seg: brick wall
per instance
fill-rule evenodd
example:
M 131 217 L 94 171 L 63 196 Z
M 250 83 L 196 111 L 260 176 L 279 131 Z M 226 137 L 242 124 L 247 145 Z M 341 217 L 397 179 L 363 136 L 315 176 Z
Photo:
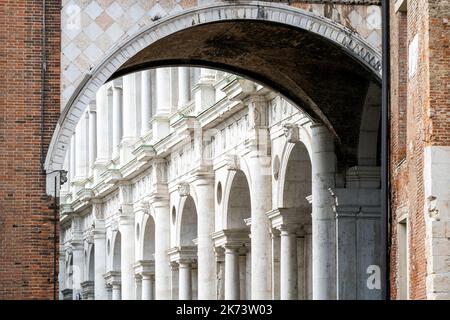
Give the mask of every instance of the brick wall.
M 424 177 L 424 147 L 432 145 L 448 146 L 450 142 L 450 104 L 448 86 L 450 79 L 449 25 L 450 5 L 449 0 L 408 0 L 406 22 L 404 14 L 393 12 L 393 1 L 391 1 L 391 92 L 391 175 L 392 224 L 391 253 L 391 298 L 397 298 L 397 241 L 396 232 L 398 211 L 406 210 L 408 214 L 409 246 L 409 299 L 427 299 L 426 277 L 427 273 L 426 240 L 425 208 Z M 414 74 L 408 75 L 408 64 L 405 65 L 404 60 L 413 60 L 415 55 L 408 55 L 408 47 L 418 34 L 417 69 Z M 401 28 L 405 28 L 407 37 L 406 42 L 403 46 Z M 406 153 L 405 163 L 398 164 Z M 406 102 L 406 119 L 403 107 Z M 401 143 L 405 139 L 406 144 Z
M 51 203 L 45 196 L 45 177 L 40 167 L 41 144 L 41 81 L 42 1 L 19 0 L 13 1 L 0 0 L 0 81 L 0 299 L 53 299 L 53 263 L 54 231 L 53 210 L 48 207 Z M 44 149 L 45 153 L 59 115 L 60 99 L 60 1 L 47 1 L 47 69 L 45 87 Z

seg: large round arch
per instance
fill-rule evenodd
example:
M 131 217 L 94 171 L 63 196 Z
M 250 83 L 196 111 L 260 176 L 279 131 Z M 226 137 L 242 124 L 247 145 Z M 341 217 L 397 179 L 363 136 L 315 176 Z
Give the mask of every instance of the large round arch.
M 45 163 L 45 169 L 49 172 L 62 169 L 64 159 L 71 136 L 82 113 L 102 84 L 111 78 L 149 66 L 180 65 L 186 64 L 212 67 L 233 72 L 263 83 L 279 92 L 299 107 L 314 120 L 325 123 L 337 137 L 350 164 L 357 160 L 358 127 L 353 121 L 360 121 L 365 96 L 370 83 L 379 83 L 381 74 L 381 54 L 358 35 L 326 18 L 287 5 L 253 1 L 248 3 L 211 5 L 196 8 L 163 18 L 126 39 L 113 50 L 85 76 L 64 109 L 54 132 Z M 224 22 L 227 32 L 223 34 Z M 323 95 L 325 89 L 330 95 Z

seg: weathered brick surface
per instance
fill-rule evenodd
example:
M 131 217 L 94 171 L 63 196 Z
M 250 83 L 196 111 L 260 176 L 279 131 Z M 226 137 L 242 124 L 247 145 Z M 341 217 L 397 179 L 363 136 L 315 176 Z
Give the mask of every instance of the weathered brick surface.
M 54 229 L 53 210 L 49 209 L 50 202 L 45 198 L 45 177 L 40 167 L 41 144 L 41 91 L 42 5 L 42 1 L 32 1 L 28 0 L 14 1 L 0 0 L 0 70 L 0 148 L 0 299 L 53 299 L 53 269 Z M 60 1 L 47 1 L 47 69 L 45 85 L 45 110 L 43 144 L 45 153 L 59 115 L 60 85 Z
M 407 15 L 391 12 L 391 98 L 391 197 L 392 203 L 391 272 L 391 298 L 397 298 L 397 241 L 396 232 L 398 211 L 405 207 L 408 214 L 409 244 L 409 299 L 425 299 L 427 295 L 426 279 L 427 273 L 425 212 L 424 175 L 424 147 L 432 145 L 441 146 L 450 146 L 450 105 L 448 85 L 450 81 L 449 63 L 450 55 L 449 48 L 450 34 L 448 18 L 450 14 L 450 3 L 446 0 L 408 0 Z M 419 42 L 417 71 L 408 77 L 408 65 L 403 62 L 408 60 L 408 47 L 417 33 Z M 402 38 L 407 34 L 406 43 Z M 404 157 L 404 162 L 399 165 Z

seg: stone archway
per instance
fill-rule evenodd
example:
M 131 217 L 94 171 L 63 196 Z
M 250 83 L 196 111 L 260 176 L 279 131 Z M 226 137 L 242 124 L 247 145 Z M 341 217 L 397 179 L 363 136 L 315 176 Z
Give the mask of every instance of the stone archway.
M 311 56 L 324 55 L 332 61 L 345 61 L 336 65 L 334 82 L 340 84 L 339 77 L 353 75 L 354 90 L 365 91 L 370 82 L 379 81 L 381 74 L 380 53 L 351 31 L 323 17 L 298 9 L 281 4 L 252 2 L 243 4 L 223 4 L 191 9 L 159 20 L 145 29 L 126 39 L 86 75 L 63 111 L 50 144 L 45 164 L 46 171 L 51 172 L 62 168 L 65 155 L 70 138 L 83 111 L 95 95 L 100 86 L 113 76 L 136 70 L 140 65 L 195 64 L 214 66 L 240 73 L 273 87 L 298 105 L 313 118 L 326 124 L 337 136 L 339 141 L 343 138 L 342 133 L 352 127 L 335 127 L 351 110 L 342 113 L 332 113 L 332 101 L 321 101 L 320 105 L 309 92 L 302 89 L 305 84 L 310 83 L 311 79 L 293 79 L 286 77 L 275 79 L 267 76 L 268 71 L 249 70 L 232 61 L 219 62 L 208 59 L 208 55 L 197 60 L 193 57 L 173 57 L 166 59 L 151 56 L 146 60 L 144 49 L 154 47 L 158 42 L 167 40 L 172 36 L 181 35 L 182 30 L 202 32 L 204 26 L 212 30 L 214 23 L 233 23 L 239 33 L 243 25 L 250 23 L 258 28 L 268 28 L 274 32 L 274 38 L 293 31 L 298 32 L 298 48 L 292 51 L 295 57 L 300 52 L 306 52 Z M 352 146 L 357 142 L 351 140 L 352 134 L 342 143 L 350 145 L 345 148 L 351 161 L 355 156 Z M 303 45 L 312 41 L 318 45 L 314 50 Z M 286 67 L 295 70 L 297 61 L 291 61 Z M 213 43 L 213 51 L 223 49 Z M 284 45 L 295 47 L 295 43 L 290 42 Z M 349 95 L 343 95 L 341 99 L 346 100 Z M 326 70 L 332 64 L 321 67 Z M 337 86 L 334 93 L 341 92 Z M 136 56 L 140 51 L 144 57 Z M 223 44 L 228 39 L 220 39 Z M 315 62 L 320 64 L 322 60 L 319 59 Z M 126 64 L 131 58 L 133 63 Z M 181 52 L 183 50 L 171 50 Z M 354 101 L 357 105 L 360 101 Z

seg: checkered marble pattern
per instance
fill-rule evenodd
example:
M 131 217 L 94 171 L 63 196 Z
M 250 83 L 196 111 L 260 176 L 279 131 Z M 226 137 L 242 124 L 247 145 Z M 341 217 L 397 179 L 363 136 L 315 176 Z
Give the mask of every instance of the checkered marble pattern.
M 61 63 L 62 70 L 61 81 L 61 107 L 63 109 L 87 72 L 101 61 L 104 56 L 125 38 L 129 37 L 163 17 L 174 14 L 189 8 L 228 1 L 208 0 L 63 0 L 62 12 Z M 381 17 L 380 6 L 370 4 L 378 1 L 340 1 L 347 4 L 337 4 L 338 0 L 328 4 L 320 4 L 309 1 L 293 2 L 291 5 L 329 18 L 349 28 L 360 35 L 376 48 L 381 49 Z M 348 5 L 348 3 L 362 3 L 366 5 Z

